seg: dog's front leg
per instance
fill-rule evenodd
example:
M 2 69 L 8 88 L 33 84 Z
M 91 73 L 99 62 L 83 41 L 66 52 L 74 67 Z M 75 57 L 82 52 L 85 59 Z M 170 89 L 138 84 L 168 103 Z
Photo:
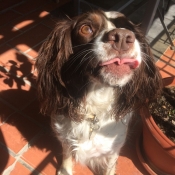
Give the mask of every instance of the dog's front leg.
M 118 158 L 118 154 L 113 154 L 115 155 L 111 155 L 109 158 L 108 166 L 104 174 L 105 175 L 114 175 L 116 170 L 116 162 Z
M 57 173 L 57 175 L 72 175 L 73 163 L 72 159 L 72 155 L 67 153 L 68 150 L 64 148 L 63 149 L 63 161 L 61 166 Z

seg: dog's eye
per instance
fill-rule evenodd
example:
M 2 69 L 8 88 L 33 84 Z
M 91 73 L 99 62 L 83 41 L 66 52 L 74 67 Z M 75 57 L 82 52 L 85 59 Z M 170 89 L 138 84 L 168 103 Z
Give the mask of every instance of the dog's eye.
M 93 32 L 90 26 L 86 25 L 83 25 L 80 29 L 80 31 L 81 33 L 86 35 L 90 34 L 94 33 Z

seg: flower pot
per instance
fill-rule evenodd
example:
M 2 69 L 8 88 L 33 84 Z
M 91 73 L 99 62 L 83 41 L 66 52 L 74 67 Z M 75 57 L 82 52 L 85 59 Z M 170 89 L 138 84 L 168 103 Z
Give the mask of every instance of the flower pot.
M 162 132 L 154 121 L 150 113 L 149 112 L 148 106 L 145 105 L 140 111 L 140 114 L 142 118 L 143 124 L 143 132 L 142 136 L 138 139 L 137 144 L 137 153 L 140 160 L 142 164 L 150 175 L 175 175 L 175 143 L 173 142 L 168 138 Z M 163 79 L 163 85 L 166 86 L 172 85 L 175 86 L 175 77 L 171 77 Z

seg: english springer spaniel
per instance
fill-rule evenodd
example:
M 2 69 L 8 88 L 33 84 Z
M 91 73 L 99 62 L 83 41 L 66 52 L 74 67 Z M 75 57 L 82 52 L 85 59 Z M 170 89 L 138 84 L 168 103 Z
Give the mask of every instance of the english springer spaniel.
M 153 99 L 157 94 L 161 86 L 161 78 L 159 72 L 154 63 L 154 60 L 144 36 L 137 25 L 135 25 L 122 14 L 118 12 L 104 12 L 99 10 L 95 10 L 76 17 L 72 19 L 68 18 L 59 22 L 43 44 L 40 50 L 36 63 L 36 67 L 38 71 L 38 76 L 37 80 L 38 92 L 41 103 L 41 111 L 50 115 L 52 127 L 63 148 L 63 161 L 61 166 L 57 173 L 59 175 L 73 175 L 73 160 L 77 161 L 84 165 L 88 166 L 94 174 L 103 175 L 114 175 L 116 162 L 121 148 L 125 142 L 127 133 L 127 127 L 132 115 L 148 100 Z

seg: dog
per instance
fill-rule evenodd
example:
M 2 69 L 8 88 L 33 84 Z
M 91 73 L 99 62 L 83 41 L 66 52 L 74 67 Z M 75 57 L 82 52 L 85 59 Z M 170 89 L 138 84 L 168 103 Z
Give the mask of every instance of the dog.
M 127 19 L 124 14 L 117 12 L 104 12 L 100 10 L 93 10 L 73 18 L 69 18 L 59 21 L 55 28 L 42 45 L 37 58 L 36 65 L 38 73 L 37 82 L 38 94 L 41 104 L 41 112 L 51 116 L 51 125 L 56 136 L 61 143 L 63 148 L 63 161 L 61 166 L 57 172 L 58 175 L 73 175 L 73 159 L 78 162 L 89 167 L 94 174 L 103 175 L 114 175 L 116 162 L 121 148 L 125 142 L 127 134 L 128 125 L 134 112 L 138 110 L 147 100 L 151 100 L 155 98 L 159 91 L 161 86 L 161 77 L 158 70 L 155 65 L 154 60 L 147 42 L 139 27 Z

